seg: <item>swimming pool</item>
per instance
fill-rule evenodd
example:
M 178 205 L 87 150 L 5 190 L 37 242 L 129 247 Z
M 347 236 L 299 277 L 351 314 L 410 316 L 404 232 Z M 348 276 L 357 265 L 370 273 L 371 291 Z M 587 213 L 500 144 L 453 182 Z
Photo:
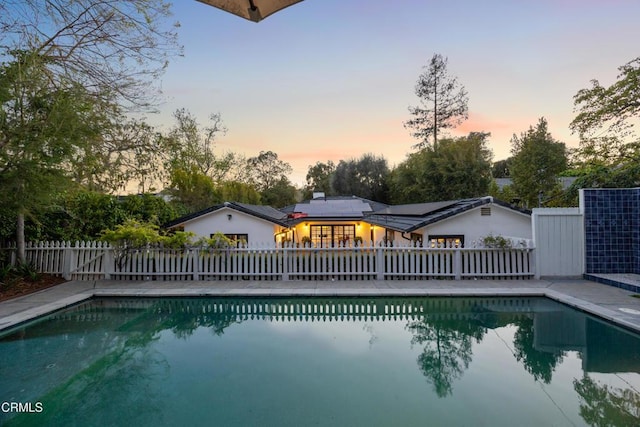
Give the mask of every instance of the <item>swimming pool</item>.
M 269 425 L 286 426 L 317 425 L 466 425 L 483 426 L 598 425 L 603 418 L 611 425 L 637 425 L 640 421 L 640 337 L 545 298 L 258 298 L 106 299 L 91 300 L 0 336 L 0 422 L 9 425 Z M 5 411 L 11 402 L 22 404 L 19 411 Z

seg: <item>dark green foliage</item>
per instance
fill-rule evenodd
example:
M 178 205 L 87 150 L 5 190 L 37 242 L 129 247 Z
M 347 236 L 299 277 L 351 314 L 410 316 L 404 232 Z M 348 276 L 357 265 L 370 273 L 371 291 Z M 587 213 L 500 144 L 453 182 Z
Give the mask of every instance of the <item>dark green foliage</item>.
M 515 355 L 517 360 L 522 363 L 526 371 L 530 373 L 536 381 L 541 381 L 547 384 L 551 383 L 553 373 L 558 365 L 560 365 L 564 357 L 565 353 L 561 351 L 548 352 L 535 349 L 534 341 L 534 327 L 532 318 L 523 318 L 517 322 L 518 329 L 515 334 L 513 343 Z
M 168 192 L 172 197 L 175 203 L 181 205 L 186 212 L 195 212 L 220 203 L 221 199 L 220 195 L 212 179 L 208 176 L 197 170 L 196 166 L 189 169 L 183 169 L 179 168 L 171 171 L 171 188 Z
M 101 234 L 103 230 L 112 229 L 126 220 L 131 219 L 160 225 L 178 217 L 183 214 L 161 198 L 151 194 L 132 195 L 121 197 L 87 191 L 80 191 L 65 196 L 60 195 L 50 207 L 28 217 L 25 232 L 27 241 L 77 241 L 96 240 Z M 9 242 L 15 240 L 15 224 L 9 223 L 0 229 L 0 241 Z M 0 209 L 0 219 L 4 216 L 6 210 Z
M 254 187 L 248 184 L 236 181 L 226 181 L 220 184 L 218 188 L 222 202 L 227 201 L 232 201 L 250 204 L 261 204 L 261 197 Z
M 366 154 L 358 159 L 352 159 L 347 161 L 341 160 L 332 175 L 331 180 L 332 193 L 336 195 L 349 196 L 353 195 L 364 198 L 381 202 L 388 202 L 388 185 L 387 183 L 390 172 L 385 158 L 377 156 L 373 154 Z
M 291 183 L 287 177 L 283 176 L 279 180 L 275 182 L 268 188 L 261 192 L 261 196 L 262 204 L 268 205 L 274 207 L 279 208 L 296 203 L 297 190 Z
M 583 137 L 594 134 L 605 128 L 610 137 L 616 135 L 622 137 L 629 135 L 632 127 L 632 121 L 637 120 L 640 113 L 640 56 L 619 68 L 620 73 L 616 82 L 608 87 L 601 86 L 597 79 L 592 80 L 592 87 L 588 89 L 582 89 L 574 96 L 574 101 L 578 114 L 570 125 L 573 131 L 577 132 Z
M 270 151 L 261 151 L 258 156 L 247 159 L 247 170 L 248 174 L 251 178 L 251 182 L 260 193 L 273 187 L 275 184 L 292 171 L 292 167 L 287 163 L 279 159 L 277 153 Z
M 491 151 L 486 147 L 489 133 L 472 133 L 465 137 L 441 140 L 437 151 L 428 146 L 411 155 L 393 171 L 390 182 L 392 202 L 397 204 L 416 203 L 486 196 L 491 182 Z
M 458 319 L 454 320 L 443 320 L 438 317 L 442 313 L 436 313 L 432 319 L 427 316 L 422 320 L 409 321 L 405 327 L 412 334 L 411 345 L 425 346 L 417 359 L 419 369 L 431 384 L 438 397 L 444 398 L 453 394 L 453 385 L 455 380 L 461 379 L 464 373 L 468 368 L 473 356 L 473 340 L 480 342 L 486 333 L 487 328 L 479 322 L 475 320 Z
M 601 384 L 596 380 L 585 374 L 581 379 L 574 379 L 573 383 L 574 387 L 580 398 L 580 416 L 591 426 L 603 427 L 616 426 L 637 426 L 640 422 L 640 393 L 636 390 L 632 388 L 620 388 L 607 384 Z
M 510 170 L 513 158 L 509 156 L 509 158 L 497 161 L 492 164 L 492 174 L 493 178 L 510 178 Z
M 326 163 L 318 162 L 314 165 L 309 167 L 306 177 L 306 181 L 307 183 L 304 190 L 303 199 L 311 199 L 313 195 L 313 192 L 322 192 L 327 196 L 333 195 L 331 185 L 332 176 L 336 168 L 335 164 L 330 160 Z
M 0 66 L 0 189 L 3 195 L 3 205 L 24 214 L 47 205 L 58 192 L 68 187 L 71 182 L 66 168 L 77 152 L 96 138 L 105 119 L 101 106 L 90 93 L 74 82 L 65 81 L 56 86 L 51 84 L 46 60 L 35 53 L 21 52 L 15 54 L 11 61 Z
M 488 194 L 496 199 L 516 205 L 519 203 L 520 199 L 518 198 L 513 190 L 513 185 L 507 185 L 501 188 L 500 189 L 498 185 L 494 179 L 489 186 Z
M 563 204 L 571 206 L 577 206 L 579 197 L 579 189 L 586 188 L 634 188 L 640 186 L 640 161 L 628 161 L 615 166 L 601 165 L 594 165 L 586 167 L 580 171 L 579 175 L 575 182 L 564 192 L 562 200 Z
M 637 58 L 619 68 L 620 73 L 615 83 L 608 87 L 604 87 L 596 80 L 592 80 L 592 87 L 580 90 L 574 97 L 575 108 L 578 113 L 570 125 L 572 130 L 580 135 L 580 145 L 574 154 L 574 172 L 578 178 L 564 196 L 565 202 L 576 206 L 579 188 L 613 188 L 636 187 L 640 185 L 640 140 L 632 127 L 640 117 L 640 58 Z
M 11 265 L 6 262 L 0 262 L 0 290 L 8 289 L 23 280 L 34 282 L 40 278 L 40 275 L 31 263 L 20 263 L 16 265 Z
M 175 208 L 168 203 L 162 198 L 153 194 L 145 194 L 131 195 L 125 196 L 120 198 L 120 207 L 128 218 L 134 219 L 145 222 L 150 222 L 159 225 L 169 222 L 179 216 Z
M 547 119 L 541 118 L 535 128 L 532 126 L 518 137 L 514 135 L 511 142 L 513 155 L 510 169 L 513 182 L 513 190 L 521 200 L 525 207 L 532 208 L 538 206 L 540 201 L 556 197 L 560 194 L 561 190 L 557 177 L 567 169 L 567 150 L 565 144 L 555 140 L 548 131 Z

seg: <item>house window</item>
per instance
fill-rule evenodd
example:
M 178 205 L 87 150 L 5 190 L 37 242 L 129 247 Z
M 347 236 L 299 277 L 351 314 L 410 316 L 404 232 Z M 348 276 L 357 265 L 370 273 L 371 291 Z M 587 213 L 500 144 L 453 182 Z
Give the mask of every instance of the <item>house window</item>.
M 418 246 L 422 246 L 423 240 L 423 235 L 419 233 L 410 233 L 410 238 L 413 245 Z
M 429 235 L 428 239 L 429 241 L 430 247 L 434 248 L 437 247 L 456 248 L 460 248 L 464 247 L 464 235 Z
M 385 234 L 384 241 L 386 245 L 393 245 L 393 241 L 395 240 L 395 231 L 390 229 L 385 229 Z
M 346 244 L 353 241 L 355 237 L 355 225 L 310 225 L 310 237 L 313 244 L 318 247 L 332 247 L 341 244 Z

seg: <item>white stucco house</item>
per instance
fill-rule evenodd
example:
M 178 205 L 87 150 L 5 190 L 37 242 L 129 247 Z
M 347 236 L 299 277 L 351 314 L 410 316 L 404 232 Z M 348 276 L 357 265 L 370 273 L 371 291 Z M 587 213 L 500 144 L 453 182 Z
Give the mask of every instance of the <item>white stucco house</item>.
M 488 235 L 508 237 L 515 241 L 528 241 L 532 239 L 531 212 L 517 208 L 488 196 L 484 197 L 440 202 L 400 205 L 389 205 L 353 196 L 325 197 L 321 193 L 314 198 L 279 210 L 271 207 L 228 202 L 188 215 L 166 224 L 167 228 L 178 228 L 193 232 L 200 237 L 209 237 L 218 232 L 236 240 L 242 240 L 251 245 L 258 244 L 269 245 L 284 242 L 307 243 L 322 247 L 345 245 L 363 242 L 394 242 L 398 244 L 442 245 L 462 247 L 474 247 L 479 240 Z
M 268 206 L 244 204 L 235 202 L 225 202 L 180 218 L 164 225 L 169 229 L 181 229 L 185 231 L 192 232 L 198 237 L 210 237 L 216 233 L 221 233 L 232 239 L 249 243 L 262 243 L 267 244 L 282 240 L 282 238 L 278 239 L 279 235 L 287 232 L 289 225 L 286 221 L 287 214 Z
M 486 197 L 427 203 L 389 206 L 367 216 L 366 221 L 370 224 L 384 228 L 387 240 L 406 240 L 416 241 L 433 246 L 442 245 L 460 247 L 474 247 L 486 236 L 501 236 L 510 239 L 514 242 L 523 242 L 528 245 L 532 239 L 531 212 L 494 199 L 490 195 Z

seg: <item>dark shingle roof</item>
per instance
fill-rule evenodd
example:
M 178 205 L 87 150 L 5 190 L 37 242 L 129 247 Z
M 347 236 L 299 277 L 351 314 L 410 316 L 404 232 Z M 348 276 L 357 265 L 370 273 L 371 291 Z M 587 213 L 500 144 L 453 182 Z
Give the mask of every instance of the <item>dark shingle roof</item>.
M 459 202 L 460 201 L 441 201 L 439 202 L 435 202 L 411 204 L 389 206 L 383 209 L 376 211 L 375 214 L 419 216 L 422 216 Z
M 291 215 L 295 213 L 305 214 L 305 218 L 297 218 L 291 221 L 294 223 L 311 219 L 333 220 L 356 219 L 362 219 L 366 214 L 389 207 L 386 204 L 354 196 L 329 196 L 304 201 L 286 207 L 280 210 L 287 214 Z
M 493 203 L 531 216 L 531 211 L 517 208 L 488 196 L 485 197 L 448 201 L 389 206 L 385 204 L 353 196 L 334 196 L 318 199 L 305 201 L 279 210 L 269 206 L 247 204 L 235 202 L 227 202 L 187 215 L 165 224 L 167 228 L 173 227 L 226 207 L 287 227 L 292 226 L 300 222 L 314 219 L 329 220 L 354 220 L 361 219 L 371 224 L 403 232 L 410 232 L 482 205 Z M 293 213 L 301 213 L 307 216 L 293 217 Z
M 226 202 L 222 204 L 215 205 L 197 212 L 192 213 L 165 224 L 164 227 L 169 228 L 179 225 L 199 217 L 216 211 L 226 207 L 241 212 L 269 221 L 282 226 L 289 226 L 286 222 L 287 214 L 270 206 L 245 204 L 236 202 Z
M 403 232 L 411 232 L 423 227 L 470 210 L 479 206 L 492 203 L 515 210 L 524 214 L 530 215 L 532 212 L 516 208 L 506 203 L 496 200 L 489 196 L 484 197 L 451 201 L 406 205 L 391 206 L 386 209 L 367 215 L 364 220 L 368 223 Z

